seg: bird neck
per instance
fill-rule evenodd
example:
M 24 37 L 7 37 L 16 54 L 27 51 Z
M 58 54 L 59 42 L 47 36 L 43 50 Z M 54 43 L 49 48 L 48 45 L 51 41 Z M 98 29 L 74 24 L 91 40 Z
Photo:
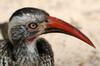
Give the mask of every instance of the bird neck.
M 22 60 L 29 61 L 31 62 L 31 61 L 36 63 L 38 61 L 35 61 L 39 59 L 39 56 L 38 51 L 36 45 L 36 40 L 35 40 L 30 44 L 28 45 L 22 41 L 16 42 L 18 43 L 14 45 L 13 54 L 13 58 L 14 56 L 15 61 L 22 63 L 24 63 L 20 60 L 24 59 Z M 28 60 L 26 60 L 26 59 L 27 59 Z

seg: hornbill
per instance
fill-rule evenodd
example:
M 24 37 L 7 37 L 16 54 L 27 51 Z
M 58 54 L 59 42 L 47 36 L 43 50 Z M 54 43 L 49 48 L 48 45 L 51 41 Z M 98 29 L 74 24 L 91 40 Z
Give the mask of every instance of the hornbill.
M 43 34 L 52 33 L 61 33 L 68 34 L 75 37 L 80 39 L 81 40 L 85 42 L 91 46 L 95 48 L 94 44 L 81 32 L 77 29 L 68 23 L 62 20 L 55 17 L 50 16 L 48 13 L 43 10 L 36 8 L 27 7 L 19 9 L 13 13 L 9 20 L 8 29 L 8 40 L 1 40 L 0 43 L 0 66 L 54 66 L 54 55 L 50 44 L 43 38 L 39 38 L 38 36 Z

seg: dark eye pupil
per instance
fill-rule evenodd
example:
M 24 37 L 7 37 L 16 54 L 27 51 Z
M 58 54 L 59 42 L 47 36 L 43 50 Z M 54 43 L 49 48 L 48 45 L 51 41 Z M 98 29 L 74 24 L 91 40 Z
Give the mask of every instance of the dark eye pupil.
M 34 24 L 30 25 L 33 27 L 36 25 Z
M 29 28 L 33 29 L 37 28 L 38 25 L 34 23 L 30 23 L 29 26 Z

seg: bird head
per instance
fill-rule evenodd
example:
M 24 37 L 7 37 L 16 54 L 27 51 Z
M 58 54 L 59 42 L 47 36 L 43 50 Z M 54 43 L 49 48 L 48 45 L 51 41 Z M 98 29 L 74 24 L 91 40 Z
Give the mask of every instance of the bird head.
M 9 38 L 12 43 L 16 43 L 16 42 L 21 40 L 27 44 L 27 45 L 30 44 L 40 35 L 48 33 L 61 33 L 68 34 L 77 38 L 85 42 L 90 45 L 90 46 L 95 47 L 93 43 L 80 31 L 79 30 L 68 23 L 62 20 L 51 16 L 46 12 L 43 10 L 35 8 L 24 8 L 17 10 L 11 17 L 9 21 L 9 27 L 8 32 Z

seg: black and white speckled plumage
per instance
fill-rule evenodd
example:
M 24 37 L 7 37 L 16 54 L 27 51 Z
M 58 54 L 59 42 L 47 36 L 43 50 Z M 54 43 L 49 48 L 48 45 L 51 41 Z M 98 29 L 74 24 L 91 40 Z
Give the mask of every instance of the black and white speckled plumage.
M 21 55 L 15 56 L 16 54 L 15 55 L 11 53 L 13 52 L 11 48 L 12 47 L 7 46 L 10 44 L 3 40 L 0 41 L 0 66 L 17 66 L 15 65 L 20 66 L 54 66 L 54 60 L 53 53 L 51 47 L 47 41 L 45 39 L 41 38 L 36 41 L 36 45 L 37 49 L 34 49 L 38 52 L 34 54 L 32 54 L 32 56 L 26 57 L 30 54 L 26 55 L 28 53 L 25 53 L 25 56 L 23 52 Z M 20 51 L 24 49 L 22 48 L 19 49 Z M 33 55 L 34 56 L 35 54 L 36 56 L 32 58 Z
M 29 8 L 25 8 L 17 10 L 15 13 L 13 13 L 10 19 L 10 21 L 13 17 L 17 16 L 21 16 L 20 17 L 26 14 L 29 14 L 34 15 L 34 16 L 36 20 L 33 22 L 43 22 L 47 20 L 47 17 L 45 17 L 49 15 L 49 14 L 43 10 L 35 8 L 33 8 L 27 7 Z
M 8 40 L 4 41 L 6 40 L 1 40 L 0 43 L 0 66 L 54 66 L 54 62 L 53 53 L 52 49 L 49 43 L 43 38 L 35 38 L 37 39 L 33 41 L 30 45 L 26 45 L 25 41 L 24 41 L 26 37 L 31 36 L 33 34 L 35 34 L 35 32 L 32 32 L 32 33 L 26 30 L 29 28 L 26 28 L 25 24 L 27 24 L 29 22 L 34 22 L 39 23 L 46 22 L 47 18 L 46 16 L 50 15 L 44 11 L 40 9 L 34 8 L 23 8 L 18 10 L 11 16 L 11 17 L 9 21 L 8 36 Z M 31 18 L 34 18 L 32 21 Z M 23 26 L 20 26 L 21 25 Z

